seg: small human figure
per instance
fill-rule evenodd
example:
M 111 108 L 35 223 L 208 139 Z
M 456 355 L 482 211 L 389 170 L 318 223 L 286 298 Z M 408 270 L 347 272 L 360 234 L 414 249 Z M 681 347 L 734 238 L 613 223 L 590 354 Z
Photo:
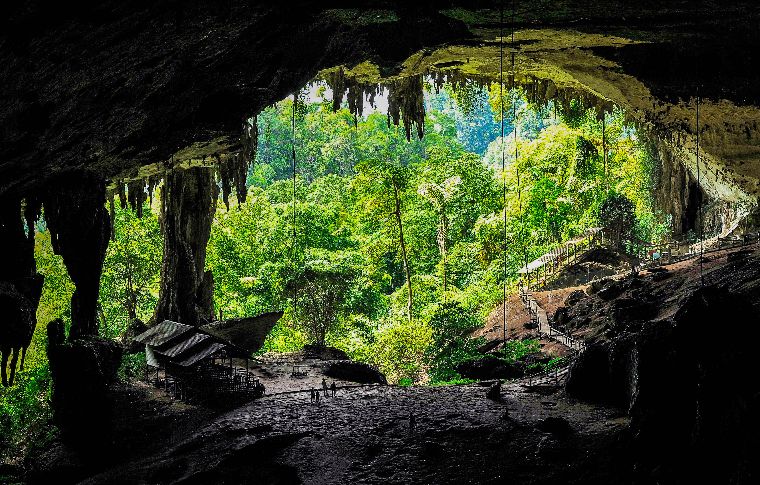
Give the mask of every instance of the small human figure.
M 317 390 L 315 393 L 315 402 L 318 406 L 320 402 L 320 394 Z
M 315 400 L 315 391 L 312 387 L 310 390 L 310 402 L 313 404 Z
M 324 392 L 325 397 L 328 397 L 328 386 L 324 377 L 322 380 L 322 385 Z
M 413 433 L 415 425 L 415 417 L 413 413 L 411 411 L 409 414 L 409 433 L 410 435 Z
M 337 388 L 336 383 L 333 381 L 330 386 L 331 391 L 332 395 L 332 397 L 334 397 L 336 396 L 336 392 Z
M 487 398 L 496 401 L 501 401 L 501 380 L 496 380 L 495 384 L 492 384 L 486 394 Z
M 630 264 L 632 277 L 634 278 L 638 277 L 639 273 L 638 259 L 631 259 Z

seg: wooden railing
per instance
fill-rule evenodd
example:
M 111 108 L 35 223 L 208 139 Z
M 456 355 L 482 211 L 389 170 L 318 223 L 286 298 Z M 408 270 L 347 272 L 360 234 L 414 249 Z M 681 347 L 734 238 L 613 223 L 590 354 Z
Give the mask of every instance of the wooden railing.
M 569 348 L 576 353 L 585 350 L 586 345 L 582 340 L 573 338 L 568 332 L 563 332 L 551 325 L 551 320 L 547 313 L 540 305 L 527 288 L 521 286 L 520 291 L 520 295 L 524 308 L 529 312 L 530 322 L 536 327 L 538 337 L 545 336 L 562 344 Z
M 576 263 L 589 251 L 604 245 L 605 241 L 604 230 L 600 228 L 593 228 L 587 230 L 584 236 L 569 241 L 557 247 L 518 270 L 518 274 L 522 276 L 521 284 L 528 289 L 544 288 L 551 278 L 565 267 Z

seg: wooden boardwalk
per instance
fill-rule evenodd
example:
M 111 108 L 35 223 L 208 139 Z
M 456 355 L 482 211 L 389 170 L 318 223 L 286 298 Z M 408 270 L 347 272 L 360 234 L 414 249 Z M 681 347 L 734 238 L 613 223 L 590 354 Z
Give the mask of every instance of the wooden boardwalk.
M 524 307 L 529 313 L 531 322 L 535 324 L 540 336 L 546 336 L 564 345 L 574 351 L 579 352 L 585 350 L 586 346 L 585 342 L 580 339 L 576 339 L 552 326 L 547 313 L 529 291 L 523 287 L 520 290 L 520 296 Z

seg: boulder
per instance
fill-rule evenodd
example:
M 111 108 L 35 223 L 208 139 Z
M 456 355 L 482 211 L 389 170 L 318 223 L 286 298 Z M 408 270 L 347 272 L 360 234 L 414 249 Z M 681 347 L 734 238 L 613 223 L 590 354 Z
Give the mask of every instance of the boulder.
M 623 286 L 620 282 L 614 281 L 608 281 L 602 288 L 597 291 L 597 296 L 602 299 L 608 301 L 621 295 L 624 290 Z
M 522 377 L 524 374 L 522 366 L 518 364 L 511 364 L 497 358 L 491 356 L 487 356 L 482 358 L 474 360 L 462 362 L 456 368 L 458 373 L 465 378 L 481 380 L 498 379 L 513 379 Z
M 382 373 L 373 366 L 363 363 L 346 360 L 336 360 L 328 363 L 324 369 L 324 374 L 329 377 L 342 380 L 367 384 L 377 383 L 378 384 L 387 384 L 387 379 Z
M 562 440 L 566 439 L 573 431 L 571 426 L 565 418 L 550 416 L 536 423 L 535 427 L 542 432 L 549 433 Z
M 314 344 L 308 344 L 303 347 L 304 357 L 308 358 L 324 360 L 338 360 L 345 361 L 350 360 L 348 355 L 343 351 L 336 348 L 325 346 L 322 347 Z
M 115 383 L 118 369 L 121 361 L 122 347 L 115 342 L 95 337 L 64 339 L 64 323 L 60 320 L 54 320 L 48 324 L 48 356 L 52 380 L 54 384 L 51 402 L 54 413 L 54 420 L 61 430 L 61 436 L 65 443 L 89 459 L 99 460 L 107 453 L 114 440 L 111 432 L 113 403 L 109 392 L 111 385 Z
M 573 457 L 573 449 L 563 442 L 551 435 L 547 435 L 542 437 L 537 446 L 536 453 L 539 457 L 545 460 L 563 462 L 570 461 Z
M 576 290 L 571 292 L 565 300 L 564 304 L 569 307 L 574 305 L 583 299 L 587 297 L 586 293 L 582 290 Z
M 553 316 L 553 325 L 563 328 L 566 326 L 569 320 L 569 315 L 568 308 L 564 306 L 558 307 Z
M 501 401 L 501 380 L 496 380 L 489 388 L 486 394 L 486 397 L 494 401 Z

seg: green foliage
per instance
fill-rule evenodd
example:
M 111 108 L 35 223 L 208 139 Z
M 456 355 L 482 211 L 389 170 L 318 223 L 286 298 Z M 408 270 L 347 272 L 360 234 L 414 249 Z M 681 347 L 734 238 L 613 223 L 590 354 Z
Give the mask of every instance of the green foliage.
M 599 218 L 602 225 L 608 229 L 611 238 L 614 244 L 619 247 L 625 240 L 631 236 L 636 225 L 636 217 L 634 211 L 634 204 L 626 196 L 612 193 L 605 199 L 600 208 Z
M 289 352 L 294 352 L 300 350 L 304 345 L 308 343 L 306 335 L 298 329 L 293 328 L 291 315 L 286 314 L 275 326 L 268 335 L 262 347 L 259 352 L 259 354 L 270 352 L 280 353 Z
M 140 219 L 130 208 L 123 209 L 117 206 L 114 216 L 114 239 L 109 243 L 100 284 L 99 304 L 100 334 L 109 338 L 118 338 L 135 318 L 148 321 L 158 300 L 160 266 L 162 257 L 162 238 L 157 213 L 146 204 L 143 208 L 143 214 Z
M 291 290 L 295 295 L 294 317 L 299 326 L 308 337 L 311 343 L 321 346 L 325 345 L 327 334 L 334 328 L 345 309 L 346 296 L 353 282 L 354 276 L 351 266 L 342 261 L 332 261 L 324 259 L 307 261 L 307 265 L 290 283 Z
M 507 341 L 504 347 L 500 351 L 501 358 L 510 363 L 513 363 L 529 355 L 540 351 L 540 344 L 537 340 L 530 339 L 526 340 L 511 340 Z
M 50 375 L 48 365 L 44 364 L 39 364 L 32 368 L 28 367 L 16 375 L 16 382 L 12 388 L 0 388 L 0 458 L 16 458 L 31 446 L 42 446 L 50 440 L 54 432 L 48 423 L 52 417 L 52 413 L 49 402 L 50 394 Z
M 454 380 L 460 377 L 454 370 L 457 365 L 479 355 L 477 348 L 485 343 L 482 338 L 474 339 L 469 336 L 471 332 L 483 324 L 476 314 L 466 310 L 458 301 L 448 301 L 435 305 L 432 309 L 429 319 L 429 324 L 433 330 L 433 341 L 430 348 L 432 366 L 429 372 L 430 377 L 433 382 Z
M 401 321 L 392 323 L 378 330 L 373 350 L 372 360 L 386 376 L 390 382 L 399 382 L 404 378 L 416 383 L 425 382 L 427 361 L 426 356 L 433 341 L 433 331 L 431 327 L 417 320 Z
M 117 374 L 118 378 L 123 382 L 127 382 L 133 380 L 142 378 L 144 374 L 146 362 L 146 356 L 144 352 L 133 354 L 127 354 L 123 355 Z

